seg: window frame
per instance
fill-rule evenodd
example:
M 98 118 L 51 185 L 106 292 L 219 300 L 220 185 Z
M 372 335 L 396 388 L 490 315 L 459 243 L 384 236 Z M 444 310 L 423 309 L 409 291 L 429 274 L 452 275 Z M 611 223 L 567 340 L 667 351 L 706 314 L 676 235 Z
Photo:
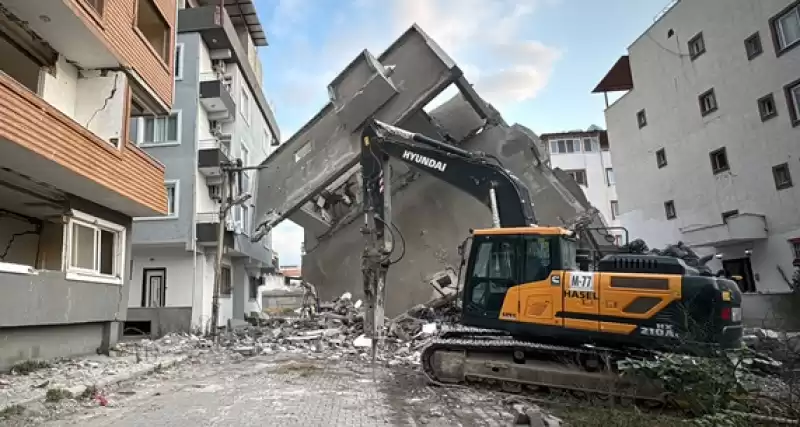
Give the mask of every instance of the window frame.
M 777 104 L 775 102 L 773 93 L 770 93 L 758 99 L 757 102 L 759 112 L 762 123 L 763 122 L 778 116 L 777 108 Z M 767 113 L 764 108 L 764 104 L 767 100 L 772 103 L 772 113 Z
M 174 209 L 174 213 L 161 216 L 137 217 L 132 218 L 135 221 L 147 221 L 170 220 L 178 219 L 180 214 L 180 202 L 181 198 L 180 191 L 180 179 L 164 180 L 165 190 L 169 187 L 174 187 L 173 195 L 174 201 L 173 200 Z M 169 192 L 167 192 L 168 202 L 169 205 Z
M 790 120 L 793 127 L 796 127 L 800 125 L 800 78 L 784 86 L 784 90 L 788 107 Z M 795 97 L 795 91 L 797 91 L 797 97 Z
M 769 25 L 772 37 L 776 55 L 776 57 L 779 57 L 787 52 L 792 50 L 800 45 L 800 38 L 784 46 L 781 46 L 781 39 L 782 33 L 779 31 L 780 19 L 791 13 L 796 13 L 800 16 L 800 0 L 797 0 L 773 16 L 769 20 Z
M 786 189 L 793 187 L 793 183 L 789 166 L 788 162 L 784 162 L 786 163 L 779 164 L 772 167 L 773 182 L 774 180 L 776 190 L 778 191 Z M 783 182 L 778 182 L 778 171 L 784 170 L 789 181 Z
M 619 218 L 619 205 L 618 200 L 612 200 L 611 199 L 610 204 L 611 220 L 615 220 Z
M 728 171 L 730 171 L 730 163 L 727 157 L 726 147 L 721 147 L 714 150 L 709 153 L 710 160 L 711 164 L 712 172 L 715 175 Z M 714 161 L 716 155 L 720 154 L 720 153 L 724 156 L 725 166 L 720 168 L 715 168 Z
M 571 175 L 577 184 L 586 187 L 588 187 L 588 175 L 587 177 L 586 169 L 570 169 L 564 171 Z M 579 172 L 582 174 L 584 179 L 582 184 L 573 174 L 573 173 L 577 173 Z
M 760 34 L 757 30 L 756 32 L 751 35 L 744 40 L 745 51 L 747 56 L 748 61 L 754 59 L 763 53 L 763 45 L 761 41 Z M 751 51 L 749 47 L 752 42 L 756 49 L 757 50 Z
M 169 70 L 169 65 L 172 60 L 172 56 L 174 53 L 172 48 L 173 44 L 173 36 L 174 30 L 158 6 L 155 0 L 136 0 L 136 5 L 134 9 L 134 17 L 132 27 L 134 31 L 143 42 L 147 49 L 151 50 L 160 61 L 162 66 Z M 155 13 L 164 25 L 165 29 L 165 37 L 164 41 L 163 52 L 160 53 L 158 48 L 153 45 L 145 34 L 139 27 L 139 9 L 142 1 L 149 2 Z
M 106 4 L 106 0 L 83 0 L 83 2 L 92 12 L 97 14 L 100 18 L 103 16 Z
M 718 102 L 715 94 L 714 87 L 704 92 L 699 95 L 698 98 L 701 114 L 704 117 L 708 115 L 713 113 L 718 110 Z M 713 106 L 706 110 L 704 100 L 707 98 L 713 100 Z
M 248 275 L 248 301 L 257 301 L 259 294 L 258 290 L 261 285 L 260 282 L 260 278 L 256 276 Z M 255 288 L 254 286 L 255 283 Z
M 690 59 L 693 61 L 704 54 L 706 52 L 706 48 L 704 39 L 702 31 L 691 38 L 687 43 L 688 51 L 689 51 Z M 693 51 L 692 47 L 698 43 L 699 41 L 700 49 L 696 51 Z
M 251 98 L 245 85 L 240 88 L 240 95 L 239 99 L 240 103 L 240 114 L 243 118 L 246 124 L 250 125 L 251 113 Z
M 636 118 L 639 129 L 640 129 L 644 127 L 648 125 L 647 121 L 646 110 L 644 109 L 640 109 L 636 114 Z
M 162 147 L 177 146 L 181 144 L 182 134 L 182 110 L 172 110 L 168 116 L 147 116 L 138 118 L 136 141 L 137 145 L 142 148 L 157 147 Z M 168 140 L 161 142 L 149 141 L 145 141 L 145 124 L 146 120 L 151 120 L 166 119 L 174 115 L 176 116 L 176 140 Z
M 668 164 L 668 160 L 666 154 L 665 148 L 660 148 L 655 152 L 657 164 L 658 169 L 660 169 L 667 166 Z
M 794 238 L 796 239 L 789 239 L 790 249 L 792 250 L 793 258 L 793 259 L 797 260 L 800 259 L 800 239 Z
M 616 182 L 613 167 L 607 167 L 606 169 L 605 167 L 606 182 L 608 187 L 615 185 Z
M 179 81 L 183 80 L 184 66 L 184 43 L 176 43 L 175 48 L 173 70 L 173 74 L 174 80 Z
M 664 202 L 664 207 L 666 219 L 671 220 L 676 219 L 677 217 L 677 212 L 675 206 L 674 200 L 669 200 Z
M 65 260 L 63 267 L 66 280 L 101 283 L 121 286 L 124 285 L 127 229 L 123 226 L 83 212 L 73 209 L 64 224 L 64 233 Z M 89 269 L 72 266 L 74 247 L 73 225 L 83 226 L 95 230 L 94 249 L 95 263 L 100 255 L 100 245 L 98 237 L 100 231 L 107 231 L 113 233 L 115 238 L 114 247 L 113 275 L 100 273 L 98 265 L 96 269 Z
M 220 275 L 219 298 L 231 298 L 233 293 L 234 286 L 233 281 L 233 270 L 230 265 L 220 264 Z M 227 283 L 225 283 L 225 279 L 227 279 Z

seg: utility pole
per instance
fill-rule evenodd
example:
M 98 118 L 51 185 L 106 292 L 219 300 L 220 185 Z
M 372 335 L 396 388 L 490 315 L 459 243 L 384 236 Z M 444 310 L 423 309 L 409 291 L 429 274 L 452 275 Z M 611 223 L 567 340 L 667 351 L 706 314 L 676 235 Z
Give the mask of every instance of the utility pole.
M 222 178 L 221 187 L 221 200 L 218 215 L 217 243 L 216 252 L 214 284 L 212 303 L 212 308 L 211 331 L 212 337 L 217 335 L 219 315 L 219 297 L 221 289 L 222 273 L 222 263 L 225 245 L 224 243 L 225 229 L 229 211 L 234 207 L 242 204 L 253 196 L 248 193 L 242 193 L 242 186 L 241 173 L 247 170 L 255 170 L 264 168 L 260 166 L 254 167 L 243 167 L 240 159 L 234 162 L 225 162 L 220 165 Z M 235 198 L 233 185 L 235 177 L 238 177 L 237 193 Z

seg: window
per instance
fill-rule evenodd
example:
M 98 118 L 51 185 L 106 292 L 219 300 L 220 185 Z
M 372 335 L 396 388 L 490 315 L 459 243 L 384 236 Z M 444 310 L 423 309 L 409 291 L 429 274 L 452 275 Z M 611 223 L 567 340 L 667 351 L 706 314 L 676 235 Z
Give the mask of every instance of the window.
M 614 173 L 612 168 L 606 168 L 606 176 L 607 184 L 610 186 L 615 184 L 615 180 Z
M 242 205 L 241 208 L 242 213 L 241 214 L 242 231 L 244 235 L 248 235 L 249 237 L 250 231 L 250 218 L 251 220 L 250 211 L 250 207 L 246 205 Z
M 793 186 L 790 174 L 788 163 L 784 163 L 773 167 L 773 175 L 777 191 L 780 190 L 792 187 Z
M 765 121 L 778 115 L 775 104 L 773 95 L 771 93 L 757 100 L 760 116 L 762 121 Z
M 727 223 L 727 220 L 732 217 L 738 215 L 739 213 L 738 209 L 736 210 L 732 210 L 724 212 L 721 214 L 723 223 Z
M 175 55 L 174 72 L 174 76 L 176 80 L 182 80 L 183 76 L 183 49 L 184 47 L 183 42 L 175 45 Z
M 522 278 L 522 283 L 528 283 L 540 281 L 547 279 L 552 270 L 552 254 L 553 246 L 550 238 L 526 236 L 525 239 L 526 246 L 525 253 L 525 262 L 523 265 L 524 274 Z
M 170 29 L 166 22 L 152 0 L 138 0 L 138 4 L 136 20 L 136 27 L 141 34 L 165 63 L 169 64 L 170 36 Z
M 295 162 L 298 162 L 309 153 L 310 153 L 312 148 L 311 141 L 309 141 L 296 151 L 295 152 L 294 156 L 295 160 Z
M 232 76 L 223 76 L 222 81 L 222 83 L 225 88 L 228 92 L 232 94 L 233 79 Z
M 643 109 L 638 112 L 637 113 L 637 121 L 639 128 L 642 128 L 647 125 L 647 123 L 646 114 L 644 109 Z
M 240 105 L 240 112 L 245 120 L 246 123 L 250 124 L 250 98 L 246 90 L 243 86 L 241 90 Z
M 664 147 L 660 149 L 655 152 L 656 156 L 657 164 L 658 168 L 662 168 L 666 166 L 667 164 L 667 159 L 665 151 Z
M 232 293 L 232 272 L 230 266 L 221 266 L 220 284 L 219 293 L 221 297 L 230 297 Z
M 762 46 L 759 33 L 757 32 L 745 39 L 744 43 L 747 56 L 748 60 L 752 60 L 763 52 Z
M 579 144 L 576 140 L 568 139 L 569 140 L 565 140 L 566 148 L 566 152 L 569 153 L 580 152 L 580 148 Z
M 473 245 L 476 245 L 475 256 L 472 260 L 472 271 L 468 272 L 474 284 L 464 297 L 467 301 L 466 312 L 485 314 L 490 313 L 499 315 L 508 288 L 517 285 L 517 249 L 514 244 L 516 239 L 502 237 L 477 238 Z
M 99 281 L 106 283 L 122 284 L 124 259 L 125 237 L 125 227 L 76 211 L 72 211 L 73 214 L 66 225 L 66 232 L 68 244 L 68 252 L 67 279 L 72 280 Z
M 593 148 L 592 139 L 590 138 L 584 138 L 583 141 L 583 151 L 589 153 L 589 152 L 593 152 Z
M 104 7 L 104 0 L 85 0 L 85 2 L 95 10 L 98 14 L 102 15 Z
M 701 55 L 706 52 L 703 36 L 701 32 L 688 41 L 688 48 L 691 60 L 694 60 Z
M 258 289 L 260 285 L 260 279 L 257 277 L 253 276 L 249 276 L 249 299 L 252 300 L 257 300 L 259 294 Z
M 717 102 L 713 88 L 698 96 L 701 113 L 704 116 L 709 114 L 717 110 Z
M 140 139 L 140 144 L 147 145 L 154 145 L 168 143 L 179 143 L 179 127 L 180 117 L 179 113 L 174 113 L 169 116 L 153 117 L 147 117 L 143 118 L 143 127 L 142 136 Z
M 178 191 L 178 181 L 170 181 L 165 184 L 167 195 L 168 210 L 167 217 L 177 217 L 178 215 L 179 200 Z
M 790 242 L 792 249 L 793 255 L 795 260 L 800 260 L 800 240 L 796 239 L 792 239 Z
M 715 174 L 730 170 L 729 165 L 726 153 L 725 147 L 715 150 L 710 153 L 710 156 L 712 171 Z
M 610 202 L 610 207 L 612 219 L 617 219 L 619 216 L 619 209 L 618 202 L 617 200 L 613 200 L 611 201 Z
M 263 130 L 263 141 L 262 146 L 265 147 L 277 145 L 278 144 L 274 144 L 271 140 L 271 135 L 268 129 Z
M 787 9 L 777 15 L 770 20 L 771 27 L 776 46 L 776 53 L 779 55 L 800 43 L 800 3 L 795 3 Z
M 787 103 L 790 114 L 790 118 L 794 127 L 800 125 L 800 80 L 796 80 L 785 87 L 785 91 L 787 99 Z
M 565 171 L 570 174 L 575 181 L 579 184 L 584 186 L 588 186 L 587 180 L 586 173 L 585 169 L 582 169 L 578 170 L 571 170 Z
M 677 217 L 675 208 L 674 201 L 670 200 L 671 201 L 664 202 L 664 206 L 666 218 L 669 219 L 673 219 Z

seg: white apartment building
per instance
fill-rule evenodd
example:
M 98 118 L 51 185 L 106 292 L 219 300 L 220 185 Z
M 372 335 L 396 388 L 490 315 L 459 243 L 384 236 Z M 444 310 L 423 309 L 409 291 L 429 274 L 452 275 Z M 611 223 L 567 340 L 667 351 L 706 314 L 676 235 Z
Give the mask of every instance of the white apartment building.
M 618 201 L 607 132 L 599 129 L 592 129 L 585 131 L 576 131 L 542 134 L 540 140 L 547 151 L 551 168 L 559 168 L 570 174 L 582 189 L 588 200 L 601 214 L 607 226 L 612 227 L 620 227 Z M 624 233 L 619 230 L 611 230 L 617 236 L 618 244 L 624 244 Z
M 800 260 L 800 188 L 794 186 L 793 177 L 800 177 L 800 0 L 725 0 L 722 8 L 719 1 L 679 0 L 628 48 L 628 55 L 621 57 L 593 92 L 627 91 L 605 110 L 609 137 L 615 143 L 613 152 L 621 223 L 630 230 L 632 237 L 643 237 L 651 248 L 681 241 L 698 249 L 698 253 L 715 253 L 722 259 L 711 266 L 743 277 L 739 286 L 747 293 L 787 293 L 795 260 Z

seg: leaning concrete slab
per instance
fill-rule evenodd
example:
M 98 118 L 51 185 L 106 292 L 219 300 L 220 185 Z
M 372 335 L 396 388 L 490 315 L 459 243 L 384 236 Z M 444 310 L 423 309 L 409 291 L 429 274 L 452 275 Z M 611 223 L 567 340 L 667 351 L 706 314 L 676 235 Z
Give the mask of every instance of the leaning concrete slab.
M 330 101 L 323 109 L 264 162 L 267 167 L 259 172 L 257 218 L 271 227 L 288 217 L 302 226 L 318 233 L 328 228 L 331 223 L 322 215 L 314 215 L 310 209 L 301 210 L 304 204 L 357 163 L 358 157 L 360 127 L 368 117 L 375 117 L 387 123 L 400 124 L 412 114 L 422 108 L 450 84 L 462 76 L 460 69 L 416 24 L 408 30 L 377 59 L 368 51 L 363 51 L 329 86 Z

